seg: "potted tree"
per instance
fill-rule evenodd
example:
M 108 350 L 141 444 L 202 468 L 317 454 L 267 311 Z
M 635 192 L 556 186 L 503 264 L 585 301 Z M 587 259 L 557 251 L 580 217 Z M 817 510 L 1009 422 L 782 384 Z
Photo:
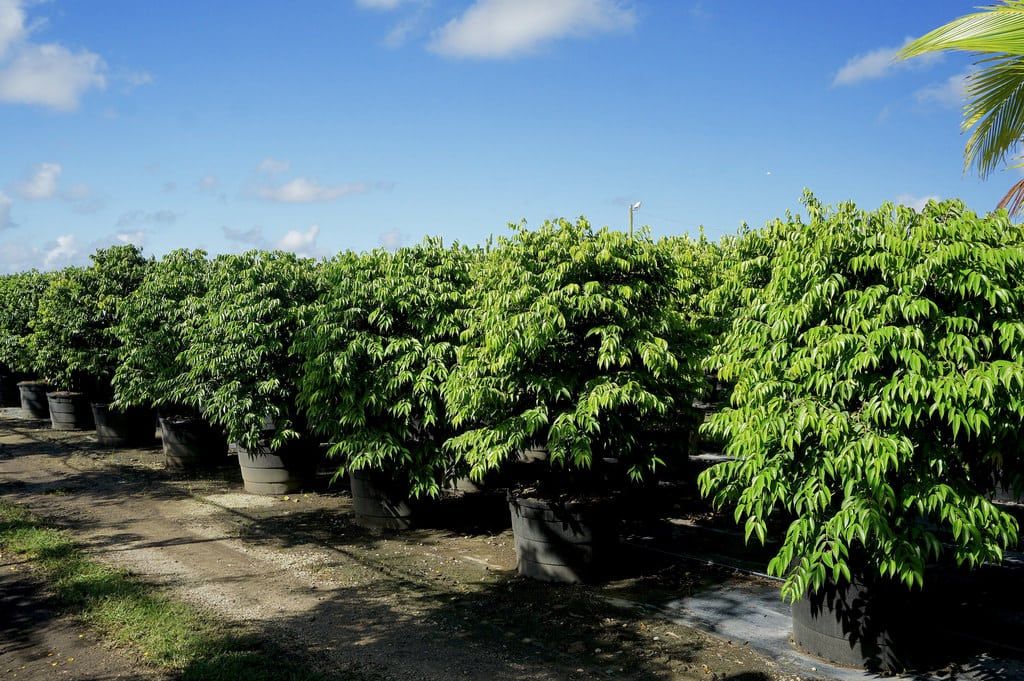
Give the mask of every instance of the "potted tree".
M 207 290 L 202 302 L 203 313 L 184 326 L 182 356 L 186 369 L 176 389 L 171 390 L 176 400 L 200 410 L 211 423 L 224 429 L 230 441 L 236 443 L 245 488 L 252 493 L 283 494 L 299 488 L 315 470 L 316 453 L 295 403 L 300 362 L 289 351 L 299 321 L 301 308 L 314 300 L 319 290 L 319 272 L 316 262 L 287 253 L 251 251 L 242 255 L 223 255 L 214 261 Z
M 183 357 L 186 329 L 196 324 L 203 314 L 203 299 L 209 284 L 210 264 L 204 251 L 180 249 L 171 252 L 152 265 L 138 288 L 124 302 L 124 314 L 113 332 L 122 345 L 122 360 L 114 376 L 115 408 L 122 410 L 157 410 L 166 465 L 173 469 L 209 468 L 219 465 L 225 459 L 227 444 L 222 431 L 210 425 L 194 407 L 186 406 L 187 399 L 180 394 L 188 389 L 183 384 L 188 367 Z
M 0 403 L 4 406 L 16 406 L 20 404 L 25 411 L 37 418 L 48 418 L 45 394 L 48 386 L 43 382 L 28 379 L 36 376 L 36 362 L 28 341 L 31 330 L 31 322 L 37 312 L 39 300 L 48 283 L 49 275 L 35 270 L 28 272 L 0 276 Z M 19 392 L 24 394 L 25 399 L 23 404 Z
M 404 529 L 414 522 L 410 499 L 438 496 L 443 482 L 455 474 L 453 457 L 442 452 L 442 445 L 453 432 L 439 392 L 455 362 L 455 350 L 460 330 L 459 313 L 469 281 L 469 268 L 474 252 L 458 245 L 446 249 L 438 239 L 391 253 L 380 250 L 361 256 L 345 253 L 325 265 L 326 286 L 294 348 L 304 360 L 299 399 L 314 431 L 330 443 L 329 456 L 339 460 L 337 475 L 350 474 L 356 521 L 363 526 L 380 529 Z
M 94 426 L 90 401 L 104 402 L 110 399 L 112 378 L 118 362 L 119 344 L 111 330 L 118 322 L 118 306 L 141 282 L 147 263 L 136 246 L 122 245 L 99 250 L 92 254 L 90 267 L 70 267 L 57 274 L 40 299 L 38 313 L 32 324 L 31 344 L 36 350 L 41 370 L 56 383 L 57 390 L 47 394 L 52 424 L 55 429 L 90 429 Z
M 747 534 L 762 542 L 778 532 L 781 546 L 767 569 L 785 579 L 782 595 L 793 603 L 794 637 L 800 646 L 836 662 L 893 670 L 908 663 L 902 626 L 909 625 L 919 641 L 927 616 L 908 623 L 907 591 L 921 587 L 940 559 L 971 567 L 998 560 L 1017 541 L 1017 521 L 986 498 L 996 479 L 1019 487 L 1021 467 L 1021 387 L 1024 383 L 1024 231 L 1002 212 L 980 218 L 958 202 L 930 203 L 922 213 L 888 204 L 871 213 L 846 203 L 831 211 L 807 195 L 808 223 L 792 217 L 772 228 L 777 241 L 763 288 L 743 300 L 708 365 L 732 385 L 731 405 L 708 419 L 706 433 L 723 441 L 731 459 L 702 473 L 699 487 L 718 506 L 730 506 Z
M 579 581 L 597 574 L 616 536 L 612 501 L 615 491 L 654 472 L 676 451 L 663 445 L 669 439 L 685 441 L 694 424 L 693 400 L 706 384 L 695 345 L 704 342 L 707 330 L 680 312 L 677 256 L 643 232 L 636 238 L 609 229 L 595 230 L 583 220 L 548 222 L 534 232 L 521 225 L 488 252 L 474 273 L 468 317 L 457 365 L 443 389 L 454 426 L 466 429 L 448 441 L 449 450 L 466 460 L 474 478 L 517 460 L 524 450 L 545 449 L 552 474 L 535 485 L 509 494 L 520 574 L 546 580 Z
M 210 267 L 204 250 L 177 249 L 168 253 L 149 267 L 140 285 L 123 300 L 118 324 L 111 329 L 121 348 L 120 359 L 111 382 L 116 400 L 106 408 L 107 431 L 104 435 L 113 446 L 120 442 L 137 442 L 154 436 L 153 411 L 160 411 L 162 443 L 168 467 L 175 468 L 216 464 L 224 458 L 226 443 L 222 435 L 207 425 L 193 409 L 182 406 L 174 397 L 188 368 L 180 354 L 185 350 L 184 327 L 201 314 L 201 300 L 207 289 Z

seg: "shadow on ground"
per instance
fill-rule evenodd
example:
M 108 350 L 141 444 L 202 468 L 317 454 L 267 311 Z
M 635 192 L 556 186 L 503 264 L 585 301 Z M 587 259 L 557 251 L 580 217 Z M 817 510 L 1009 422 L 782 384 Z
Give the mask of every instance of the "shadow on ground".
M 312 608 L 259 622 L 251 646 L 273 645 L 306 661 L 313 669 L 335 669 L 354 677 L 417 679 L 481 678 L 508 679 L 618 678 L 656 681 L 707 677 L 712 670 L 720 680 L 751 681 L 770 678 L 763 659 L 738 645 L 731 645 L 653 615 L 651 610 L 611 605 L 609 599 L 660 605 L 716 589 L 736 575 L 684 558 L 688 554 L 743 551 L 728 531 L 713 540 L 695 527 L 674 525 L 662 517 L 627 523 L 631 543 L 604 584 L 596 586 L 549 585 L 525 580 L 500 570 L 481 571 L 478 578 L 451 579 L 443 571 L 420 567 L 416 561 L 374 554 L 397 544 L 411 555 L 426 550 L 443 554 L 454 535 L 482 538 L 507 536 L 507 505 L 503 497 L 485 496 L 448 500 L 425 519 L 424 528 L 399 535 L 381 535 L 356 526 L 347 512 L 348 496 L 321 477 L 317 489 L 338 499 L 338 506 L 264 515 L 217 502 L 217 492 L 239 493 L 242 483 L 233 458 L 221 469 L 196 478 L 204 501 L 235 520 L 232 537 L 282 551 L 315 546 L 338 557 L 329 567 L 338 570 L 348 561 L 376 572 L 376 579 L 358 586 L 325 588 Z M 32 422 L 12 428 L 27 441 L 0 445 L 0 460 L 42 456 L 61 459 L 68 474 L 49 481 L 4 480 L 0 492 L 36 497 L 70 495 L 86 500 L 94 513 L 56 519 L 72 531 L 98 530 L 88 549 L 101 554 L 123 550 L 209 544 L 222 540 L 187 533 L 155 539 L 130 531 L 130 524 L 103 518 L 102 508 L 141 498 L 158 501 L 187 501 L 196 496 L 180 475 L 149 464 L 158 459 L 158 448 L 139 452 L 140 464 L 107 458 L 98 469 L 74 468 L 68 456 L 72 450 L 101 458 L 106 455 L 77 436 L 53 435 Z M 987 575 L 984 593 L 964 600 L 954 616 L 964 621 L 989 621 L 984 637 L 1009 627 L 1014 636 L 1021 631 L 1019 620 L 991 618 L 992 608 L 1024 612 L 1024 591 L 1018 587 L 1018 575 L 1004 570 Z M 965 669 L 976 679 L 1007 678 L 1001 661 L 977 662 L 975 649 L 961 648 L 941 663 L 939 671 L 919 678 L 937 678 Z M 750 603 L 737 598 L 716 616 L 743 617 Z M 242 574 L 221 579 L 218 583 L 252 580 L 254 576 Z M 187 590 L 190 585 L 167 580 L 166 585 Z M 195 679 L 212 671 L 196 669 Z

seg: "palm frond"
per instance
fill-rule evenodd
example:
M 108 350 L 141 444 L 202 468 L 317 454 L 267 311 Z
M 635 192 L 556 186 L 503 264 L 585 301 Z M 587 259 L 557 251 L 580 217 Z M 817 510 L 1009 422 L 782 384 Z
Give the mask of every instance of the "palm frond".
M 1022 208 L 1024 208 L 1024 179 L 1017 182 L 1013 185 L 1000 201 L 997 208 L 1006 208 L 1011 216 L 1020 214 Z
M 1003 0 L 1003 4 L 987 7 L 978 13 L 969 14 L 954 20 L 907 44 L 898 55 L 901 60 L 938 51 L 955 50 L 987 54 L 1024 55 L 1024 0 Z
M 1024 136 L 1024 57 L 1015 56 L 985 60 L 984 67 L 968 75 L 966 84 L 967 98 L 963 113 L 962 131 L 971 131 L 965 147 L 964 164 L 965 170 L 974 165 L 982 178 L 1003 165 L 1007 157 Z

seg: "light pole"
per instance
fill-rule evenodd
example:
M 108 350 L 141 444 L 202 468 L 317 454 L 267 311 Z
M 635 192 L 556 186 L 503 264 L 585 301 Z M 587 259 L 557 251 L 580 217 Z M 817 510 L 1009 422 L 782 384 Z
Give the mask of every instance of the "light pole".
M 640 209 L 642 202 L 638 201 L 630 205 L 629 210 L 629 234 L 632 239 L 634 228 L 634 215 L 636 211 Z

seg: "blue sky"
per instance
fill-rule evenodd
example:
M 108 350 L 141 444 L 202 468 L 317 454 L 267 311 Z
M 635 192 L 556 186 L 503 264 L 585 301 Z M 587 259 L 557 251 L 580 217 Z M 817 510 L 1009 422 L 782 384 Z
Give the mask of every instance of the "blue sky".
M 977 1 L 723 2 L 712 0 L 305 0 L 294 2 L 140 2 L 136 0 L 0 0 L 0 271 L 80 263 L 97 246 L 129 240 L 158 255 L 176 247 L 203 247 L 214 253 L 275 246 L 313 255 L 415 242 L 428 233 L 475 244 L 513 221 L 585 215 L 598 225 L 624 226 L 629 201 L 643 200 L 637 219 L 658 234 L 694 233 L 701 224 L 712 237 L 795 210 L 805 186 L 829 202 L 851 199 L 870 207 L 889 199 L 915 204 L 929 197 L 961 197 L 978 211 L 991 209 L 1020 172 L 998 173 L 985 182 L 963 173 L 959 110 L 968 54 L 895 64 L 890 57 L 906 40 L 973 9 Z

